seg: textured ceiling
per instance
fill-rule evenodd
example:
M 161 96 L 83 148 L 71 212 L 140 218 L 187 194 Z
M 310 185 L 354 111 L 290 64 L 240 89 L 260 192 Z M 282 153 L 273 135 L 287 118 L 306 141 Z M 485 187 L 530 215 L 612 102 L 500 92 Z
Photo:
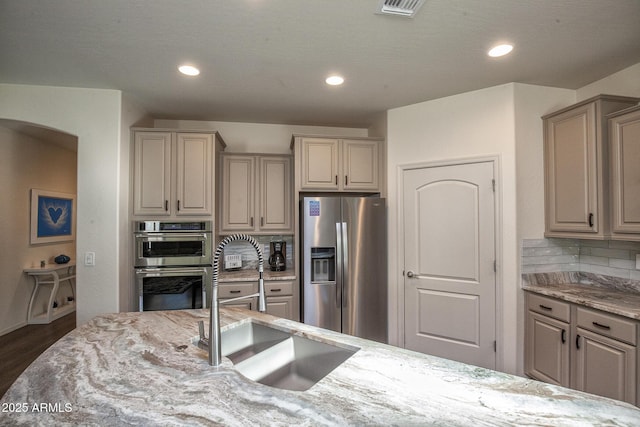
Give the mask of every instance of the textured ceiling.
M 414 19 L 375 15 L 378 0 L 80 0 L 0 0 L 0 83 L 7 83 L 120 89 L 156 118 L 232 121 L 367 127 L 377 113 L 388 109 L 509 82 L 516 82 L 576 89 L 640 61 L 640 0 L 427 0 Z M 494 60 L 485 53 L 493 45 L 504 40 L 516 45 L 512 55 Z M 191 62 L 203 71 L 198 78 L 188 78 L 177 74 L 178 63 Z M 346 82 L 341 88 L 324 85 L 324 78 L 333 71 L 345 75 Z

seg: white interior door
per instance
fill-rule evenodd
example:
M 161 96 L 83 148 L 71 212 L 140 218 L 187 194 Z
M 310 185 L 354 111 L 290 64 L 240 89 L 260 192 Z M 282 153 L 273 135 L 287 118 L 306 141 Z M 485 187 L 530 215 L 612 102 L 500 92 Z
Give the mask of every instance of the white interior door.
M 404 208 L 405 308 L 405 346 L 410 349 L 484 367 L 495 369 L 495 290 L 496 284 L 495 263 L 495 197 L 493 189 L 494 162 L 460 164 L 407 170 L 403 173 Z

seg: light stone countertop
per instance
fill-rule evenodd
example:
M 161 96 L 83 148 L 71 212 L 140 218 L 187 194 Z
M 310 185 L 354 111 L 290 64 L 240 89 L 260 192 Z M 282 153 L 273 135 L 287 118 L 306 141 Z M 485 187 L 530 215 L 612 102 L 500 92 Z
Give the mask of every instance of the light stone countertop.
M 221 271 L 218 277 L 219 283 L 250 281 L 255 281 L 257 282 L 259 275 L 258 271 L 253 269 L 244 269 L 246 270 L 228 271 Z M 277 271 L 271 271 L 267 265 L 263 272 L 263 279 L 270 281 L 289 281 L 296 280 L 296 276 L 293 270 Z
M 522 289 L 531 292 L 552 297 L 610 313 L 633 319 L 640 320 L 640 293 L 626 283 L 619 287 L 614 283 L 606 285 L 599 284 L 593 280 L 588 282 L 584 280 L 579 282 L 581 276 L 570 275 L 559 273 L 551 273 L 532 277 L 525 277 Z M 616 280 L 614 277 L 607 280 Z M 621 278 L 619 282 L 625 282 Z
M 329 425 L 385 425 L 504 426 L 540 425 L 551 426 L 583 426 L 588 425 L 639 426 L 640 410 L 628 404 L 564 388 L 418 353 L 313 327 L 259 313 L 230 308 L 221 308 L 221 320 L 225 329 L 234 322 L 254 320 L 312 338 L 360 348 L 358 352 L 308 390 L 301 392 L 278 389 L 252 382 L 238 373 L 227 358 L 219 369 L 208 366 L 206 352 L 193 344 L 198 320 L 208 321 L 208 310 L 159 311 L 102 315 L 71 332 L 47 350 L 19 377 L 0 402 L 3 410 L 0 419 L 1 426 L 95 425 L 100 426 L 143 425 L 184 426 L 224 425 L 235 426 L 262 425 L 302 426 Z M 47 410 L 35 411 L 43 402 Z M 15 412 L 18 407 L 26 408 L 27 412 Z

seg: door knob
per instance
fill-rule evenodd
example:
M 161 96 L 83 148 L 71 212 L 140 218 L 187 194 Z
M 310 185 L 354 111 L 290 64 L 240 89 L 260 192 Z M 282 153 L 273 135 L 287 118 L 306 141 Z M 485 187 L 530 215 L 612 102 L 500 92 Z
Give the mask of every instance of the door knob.
M 407 273 L 406 274 L 408 278 L 413 278 L 415 275 L 416 274 L 412 271 L 407 271 Z

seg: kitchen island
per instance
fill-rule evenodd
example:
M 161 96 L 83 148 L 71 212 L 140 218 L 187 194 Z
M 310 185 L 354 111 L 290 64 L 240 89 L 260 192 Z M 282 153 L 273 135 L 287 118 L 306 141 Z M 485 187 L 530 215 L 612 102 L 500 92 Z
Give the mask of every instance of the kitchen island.
M 208 323 L 208 310 L 164 311 L 103 315 L 69 333 L 40 356 L 18 379 L 1 400 L 0 426 L 89 425 L 109 426 L 136 425 L 190 426 L 203 425 L 417 425 L 476 426 L 542 425 L 606 425 L 625 426 L 640 425 L 640 410 L 628 404 L 518 377 L 418 353 L 313 327 L 295 322 L 241 309 L 221 308 L 223 330 L 238 322 L 259 322 L 317 340 L 360 349 L 355 354 L 306 391 L 291 391 L 255 383 L 238 373 L 228 358 L 217 369 L 208 365 L 207 352 L 194 345 L 199 319 Z

